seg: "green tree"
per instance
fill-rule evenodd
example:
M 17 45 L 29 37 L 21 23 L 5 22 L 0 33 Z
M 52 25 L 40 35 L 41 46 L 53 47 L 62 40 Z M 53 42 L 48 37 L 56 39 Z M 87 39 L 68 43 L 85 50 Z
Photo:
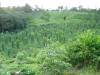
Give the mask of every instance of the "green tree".
M 59 6 L 58 9 L 60 11 L 64 10 L 63 9 L 63 6 Z

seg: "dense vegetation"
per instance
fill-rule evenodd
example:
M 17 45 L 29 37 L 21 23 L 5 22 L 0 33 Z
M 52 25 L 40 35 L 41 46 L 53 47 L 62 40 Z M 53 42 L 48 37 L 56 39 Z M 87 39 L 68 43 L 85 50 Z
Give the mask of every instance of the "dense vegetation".
M 93 74 L 98 75 L 100 74 L 99 69 L 100 71 L 100 53 L 99 55 L 100 49 L 100 10 L 92 9 L 86 9 L 81 7 L 77 8 L 73 8 L 69 10 L 67 9 L 63 9 L 62 7 L 58 7 L 60 8 L 56 10 L 45 10 L 38 8 L 34 9 L 30 7 L 30 6 L 26 4 L 26 5 L 22 7 L 4 8 L 0 8 L 0 75 L 17 75 L 13 73 L 19 72 L 22 75 L 95 75 Z

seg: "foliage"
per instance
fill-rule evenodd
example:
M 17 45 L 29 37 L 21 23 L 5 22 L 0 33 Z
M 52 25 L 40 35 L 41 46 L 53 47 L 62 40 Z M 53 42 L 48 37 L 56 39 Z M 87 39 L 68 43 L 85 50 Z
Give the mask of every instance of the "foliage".
M 27 15 L 29 14 L 26 14 L 30 12 L 31 14 L 32 10 L 30 6 L 26 4 L 26 6 L 22 7 L 23 11 L 21 10 L 22 11 L 17 10 L 17 6 L 16 8 L 7 8 L 9 9 L 5 8 L 0 8 L 0 32 L 11 31 L 18 30 L 16 29 L 21 29 L 25 28 L 27 23 L 28 17 Z M 21 8 L 20 7 L 20 9 L 21 9 Z
M 29 64 L 34 63 L 34 61 L 33 57 L 29 57 L 29 55 L 24 51 L 22 52 L 20 52 L 17 54 L 15 62 L 19 64 L 26 64 L 24 63 Z
M 68 63 L 69 59 L 66 55 L 66 53 L 65 49 L 61 47 L 60 49 L 59 43 L 57 43 L 53 44 L 53 45 L 48 48 L 50 49 L 47 48 L 43 50 L 40 51 L 36 58 L 36 62 L 40 64 L 40 66 L 39 71 L 35 74 L 38 75 L 46 75 L 44 74 L 48 75 L 46 74 L 51 75 L 58 75 L 63 72 L 65 71 L 63 70 L 70 70 L 71 68 L 71 64 Z
M 72 42 L 74 43 L 70 46 L 69 46 L 68 50 L 69 56 L 71 60 L 70 62 L 74 65 L 80 64 L 78 65 L 82 66 L 87 65 L 87 66 L 91 64 L 91 65 L 95 65 L 96 66 L 98 64 L 99 60 L 98 60 L 100 56 L 99 52 L 100 54 L 100 37 L 96 35 L 92 32 L 89 30 L 88 31 L 83 33 L 84 34 L 80 34 L 76 40 Z
M 40 52 L 35 56 L 37 57 L 33 57 L 34 61 L 34 62 L 31 63 L 32 57 L 29 57 L 25 51 L 23 52 L 18 53 L 18 55 L 16 57 L 15 62 L 9 62 L 11 63 L 15 63 L 19 65 L 13 66 L 15 65 L 10 66 L 4 70 L 6 73 L 7 69 L 9 72 L 13 72 L 13 70 L 18 71 L 20 71 L 26 75 L 34 75 L 32 74 L 37 75 L 42 75 L 46 74 L 51 75 L 57 74 L 56 75 L 63 73 L 65 69 L 66 70 L 69 71 L 71 68 L 72 67 L 70 63 L 69 64 L 69 59 L 66 54 L 66 50 L 64 49 L 64 45 L 63 47 L 60 43 L 55 43 L 47 46 L 49 47 L 42 50 L 40 50 Z M 31 64 L 34 63 L 34 65 Z
M 15 72 L 19 71 L 25 75 L 80 75 L 78 74 L 82 75 L 84 74 L 74 72 L 70 69 L 73 69 L 78 66 L 79 67 L 91 66 L 92 68 L 96 67 L 96 71 L 99 70 L 100 64 L 100 57 L 99 52 L 100 44 L 100 35 L 98 35 L 100 32 L 100 21 L 99 23 L 100 15 L 100 10 L 85 9 L 81 7 L 77 8 L 73 8 L 69 10 L 67 8 L 66 12 L 61 6 L 60 8 L 61 12 L 57 11 L 49 10 L 48 11 L 41 9 L 38 6 L 35 10 L 30 7 L 30 6 L 26 4 L 25 6 L 21 7 L 4 8 L 0 8 L 0 32 L 1 30 L 0 37 L 0 75 L 9 75 L 13 72 Z M 83 73 L 87 75 L 89 74 L 87 73 Z M 77 37 L 77 34 L 81 34 L 79 35 Z M 68 40 L 70 40 L 71 39 L 70 43 Z

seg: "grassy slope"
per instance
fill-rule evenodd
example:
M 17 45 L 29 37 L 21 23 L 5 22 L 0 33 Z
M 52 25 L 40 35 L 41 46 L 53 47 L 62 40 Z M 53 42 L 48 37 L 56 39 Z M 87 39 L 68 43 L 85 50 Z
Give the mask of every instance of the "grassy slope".
M 23 30 L 16 33 L 17 34 L 13 33 L 8 33 L 10 32 L 5 33 L 1 33 L 0 36 L 0 51 L 2 56 L 7 57 L 11 57 L 11 58 L 16 56 L 18 52 L 22 51 L 24 50 L 28 52 L 29 55 L 31 50 L 31 52 L 35 52 L 36 49 L 46 47 L 48 43 L 51 43 L 53 41 L 58 41 L 62 43 L 62 44 L 67 42 L 68 39 L 72 38 L 74 39 L 78 32 L 79 33 L 85 31 L 89 29 L 93 30 L 91 31 L 96 31 L 98 35 L 99 31 L 100 33 L 98 25 L 96 25 L 96 23 L 92 16 L 89 14 L 93 14 L 92 13 L 82 12 L 59 12 L 53 11 L 55 12 L 38 12 L 34 14 L 36 15 L 32 15 L 31 19 L 27 26 L 27 28 Z M 90 72 L 90 74 L 86 73 L 85 75 L 92 75 Z M 66 20 L 62 19 L 65 17 L 63 16 L 66 16 Z M 79 75 L 83 75 L 85 74 L 81 74 Z M 100 74 L 96 74 L 94 75 L 98 75 Z M 84 73 L 86 72 L 81 72 Z M 90 18 L 91 16 L 91 20 Z M 3 63 L 5 63 L 4 61 Z
M 15 51 L 22 50 L 26 50 L 34 47 L 38 48 L 36 47 L 43 47 L 51 41 L 48 41 L 48 39 L 50 39 L 54 41 L 61 41 L 59 42 L 64 43 L 70 38 L 75 38 L 76 34 L 87 30 L 87 29 L 91 29 L 92 31 L 96 31 L 98 33 L 100 32 L 99 29 L 99 25 L 96 25 L 96 23 L 94 19 L 92 19 L 93 16 L 89 15 L 93 13 L 81 12 L 38 12 L 36 13 L 34 14 L 36 15 L 30 15 L 32 16 L 30 22 L 28 23 L 27 28 L 15 34 L 16 33 L 12 33 L 0 34 L 0 48 L 1 52 L 3 51 L 4 53 L 4 50 L 6 54 L 2 54 L 4 55 L 11 56 L 9 55 L 15 56 L 11 54 L 14 53 L 18 53 Z M 66 16 L 66 20 L 64 20 L 64 16 Z

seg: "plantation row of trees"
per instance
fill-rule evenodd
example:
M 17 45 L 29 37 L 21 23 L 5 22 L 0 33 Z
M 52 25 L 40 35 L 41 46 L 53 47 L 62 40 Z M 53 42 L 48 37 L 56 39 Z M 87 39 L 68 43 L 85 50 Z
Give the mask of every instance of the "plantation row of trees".
M 47 10 L 42 10 L 44 9 L 38 7 L 37 5 L 35 9 L 34 9 L 30 6 L 27 4 L 25 6 L 21 7 L 12 7 L 4 8 L 0 7 L 0 32 L 11 31 L 19 29 L 21 29 L 25 28 L 29 19 L 29 16 L 27 15 L 31 14 L 34 15 L 33 18 L 35 16 L 34 13 L 35 12 L 43 12 L 44 11 L 45 12 Z M 63 10 L 70 11 L 75 11 L 80 12 L 78 11 L 89 12 L 93 12 L 91 11 L 95 12 L 95 14 L 96 20 L 98 16 L 100 12 L 99 13 L 100 10 L 92 9 L 86 9 L 81 6 L 77 7 L 79 8 L 74 7 L 68 10 L 66 6 L 66 8 L 63 8 L 63 6 L 59 6 L 57 10 L 60 11 L 65 11 Z M 43 16 L 40 18 L 42 18 L 49 21 L 49 17 L 50 15 L 43 13 L 47 16 Z M 65 18 L 66 20 L 66 17 Z
M 96 71 L 100 70 L 100 53 L 99 55 L 100 49 L 100 35 L 95 35 L 95 33 L 90 30 L 86 31 L 81 34 L 77 35 L 77 38 L 69 40 L 68 43 L 64 44 L 62 44 L 58 42 L 53 42 L 49 44 L 46 47 L 42 48 L 35 48 L 31 47 L 27 49 L 29 50 L 22 50 L 24 51 L 19 50 L 19 51 L 15 57 L 13 58 L 5 58 L 1 53 L 0 56 L 0 66 L 2 66 L 3 70 L 0 71 L 0 74 L 3 75 L 11 75 L 11 73 L 13 73 L 17 71 L 20 71 L 20 74 L 29 75 L 45 75 L 43 74 L 50 75 L 78 75 L 79 73 L 71 71 L 72 67 L 73 69 L 75 68 L 76 70 L 79 69 L 86 67 L 90 68 L 89 69 L 90 70 L 96 70 Z M 9 64 L 11 65 L 9 66 L 6 65 Z M 1 65 L 5 64 L 4 66 Z M 5 66 L 8 66 L 6 68 L 5 67 Z M 91 68 L 88 67 L 93 67 Z

